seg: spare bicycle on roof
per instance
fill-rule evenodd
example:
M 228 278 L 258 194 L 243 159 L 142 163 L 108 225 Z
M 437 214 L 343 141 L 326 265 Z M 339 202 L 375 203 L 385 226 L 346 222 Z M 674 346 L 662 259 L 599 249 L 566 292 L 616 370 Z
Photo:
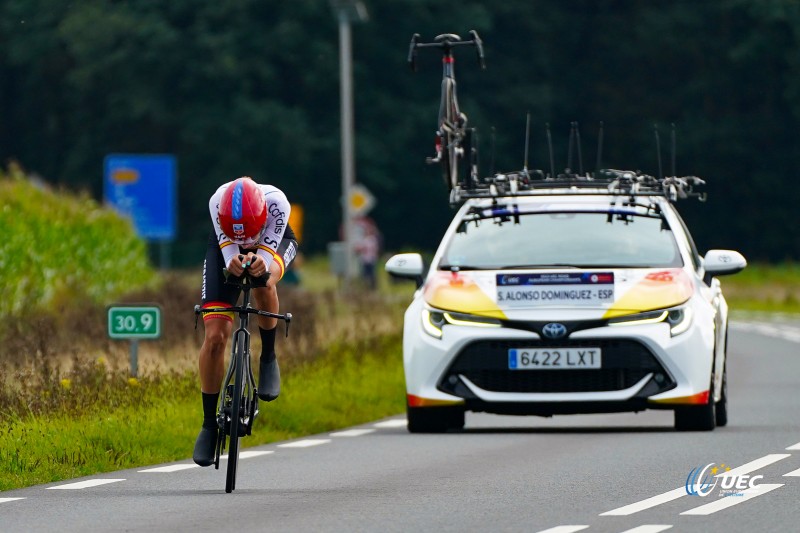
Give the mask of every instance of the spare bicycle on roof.
M 477 179 L 477 134 L 475 128 L 467 128 L 467 116 L 461 110 L 458 104 L 454 66 L 455 59 L 453 53 L 454 48 L 465 46 L 475 47 L 480 68 L 485 68 L 485 62 L 482 42 L 476 31 L 472 29 L 469 33 L 471 40 L 462 40 L 457 34 L 444 34 L 436 36 L 433 42 L 425 43 L 420 41 L 420 34 L 413 34 L 409 48 L 408 61 L 412 69 L 416 70 L 417 51 L 422 48 L 436 48 L 442 50 L 443 75 L 435 144 L 435 156 L 425 159 L 428 164 L 441 164 L 443 180 L 450 191 L 456 188 L 469 188 Z M 467 154 L 469 163 L 467 172 L 462 177 L 459 172 L 459 161 Z
M 677 176 L 675 169 L 675 129 L 672 125 L 672 174 L 664 177 L 661 159 L 660 138 L 656 127 L 655 132 L 659 172 L 657 177 L 639 171 L 621 170 L 601 167 L 604 124 L 600 123 L 597 151 L 597 166 L 595 172 L 584 172 L 578 123 L 571 122 L 567 166 L 563 172 L 556 173 L 549 123 L 547 129 L 550 168 L 548 172 L 536 169 L 528 170 L 528 150 L 530 126 L 530 114 L 526 126 L 525 153 L 523 169 L 481 176 L 478 166 L 477 128 L 467 126 L 467 117 L 460 109 L 457 98 L 453 49 L 462 46 L 475 47 L 480 67 L 485 68 L 484 44 L 475 30 L 470 30 L 470 40 L 462 40 L 458 35 L 450 33 L 438 35 L 433 42 L 420 42 L 420 34 L 413 34 L 409 48 L 408 61 L 412 69 L 416 71 L 417 52 L 421 48 L 436 48 L 442 50 L 443 74 L 435 146 L 435 156 L 426 158 L 426 162 L 441 165 L 443 178 L 449 192 L 450 204 L 455 207 L 470 198 L 493 198 L 553 194 L 613 194 L 630 196 L 632 200 L 637 196 L 663 196 L 673 202 L 679 199 L 696 198 L 705 201 L 706 194 L 695 190 L 706 182 L 697 176 Z M 578 172 L 573 171 L 573 153 L 578 152 Z M 460 161 L 466 157 L 468 163 L 465 171 L 460 171 Z

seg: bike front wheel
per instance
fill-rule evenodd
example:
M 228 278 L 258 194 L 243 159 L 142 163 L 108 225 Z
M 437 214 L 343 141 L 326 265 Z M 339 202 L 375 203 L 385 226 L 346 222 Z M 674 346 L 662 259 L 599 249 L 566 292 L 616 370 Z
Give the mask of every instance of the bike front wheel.
M 240 414 L 242 406 L 244 370 L 244 352 L 243 339 L 240 339 L 233 356 L 235 358 L 234 365 L 234 385 L 231 403 L 229 444 L 226 485 L 226 493 L 231 493 L 235 488 L 238 465 L 240 436 L 240 427 L 241 419 Z

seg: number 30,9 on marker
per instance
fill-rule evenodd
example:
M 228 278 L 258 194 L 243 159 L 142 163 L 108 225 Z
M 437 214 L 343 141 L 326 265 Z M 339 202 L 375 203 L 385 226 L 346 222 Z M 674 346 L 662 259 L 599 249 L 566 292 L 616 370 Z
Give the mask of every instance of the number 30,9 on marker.
M 108 308 L 108 336 L 113 339 L 155 339 L 160 337 L 161 330 L 160 319 L 160 307 L 151 306 L 146 307 L 140 306 L 119 306 Z

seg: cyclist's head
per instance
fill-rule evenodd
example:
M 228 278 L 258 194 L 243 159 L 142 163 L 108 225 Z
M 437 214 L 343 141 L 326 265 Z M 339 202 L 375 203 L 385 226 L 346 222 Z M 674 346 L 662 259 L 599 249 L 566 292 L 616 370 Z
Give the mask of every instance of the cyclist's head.
M 258 185 L 250 177 L 241 177 L 231 183 L 224 192 L 219 205 L 218 216 L 221 229 L 234 243 L 244 246 L 252 246 L 258 242 L 266 222 L 267 214 L 267 208 L 264 196 Z

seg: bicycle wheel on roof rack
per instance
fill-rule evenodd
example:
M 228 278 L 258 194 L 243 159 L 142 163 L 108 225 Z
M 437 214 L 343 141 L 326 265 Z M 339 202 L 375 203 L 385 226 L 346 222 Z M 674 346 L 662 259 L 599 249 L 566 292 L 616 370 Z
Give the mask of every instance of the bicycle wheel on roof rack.
M 462 189 L 467 190 L 475 189 L 477 185 L 476 181 L 478 174 L 478 137 L 476 128 L 466 128 L 462 143 L 463 153 L 466 163 L 460 177 L 460 182 Z
M 452 190 L 457 185 L 459 180 L 458 171 L 458 152 L 459 148 L 456 135 L 453 133 L 446 131 L 443 134 L 442 159 L 443 175 L 448 191 Z

